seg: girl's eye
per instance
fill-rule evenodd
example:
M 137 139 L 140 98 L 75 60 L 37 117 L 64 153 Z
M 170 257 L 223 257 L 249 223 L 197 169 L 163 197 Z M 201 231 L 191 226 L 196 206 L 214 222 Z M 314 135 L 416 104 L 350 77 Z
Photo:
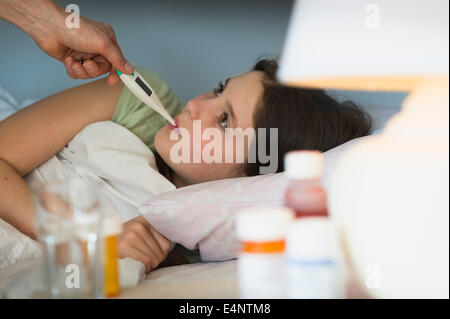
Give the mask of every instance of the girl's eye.
M 223 85 L 222 81 L 219 81 L 218 87 L 214 89 L 214 94 L 215 92 L 216 96 L 220 96 L 222 93 L 224 89 L 224 85 Z
M 219 117 L 219 125 L 223 127 L 223 128 L 227 128 L 228 126 L 228 115 L 226 113 L 222 113 Z

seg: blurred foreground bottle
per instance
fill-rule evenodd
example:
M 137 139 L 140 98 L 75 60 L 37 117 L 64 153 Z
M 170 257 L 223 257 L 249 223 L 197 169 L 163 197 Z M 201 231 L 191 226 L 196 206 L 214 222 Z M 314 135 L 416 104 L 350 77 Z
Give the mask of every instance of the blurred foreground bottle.
M 323 172 L 323 158 L 321 152 L 315 151 L 295 151 L 287 154 L 285 158 L 285 172 L 290 180 L 287 189 L 285 199 L 285 205 L 295 211 L 296 220 L 291 225 L 286 238 L 286 298 L 311 298 L 318 299 L 345 298 L 345 287 L 344 270 L 340 250 L 337 230 L 328 215 L 326 191 L 321 184 L 321 180 Z
M 103 241 L 104 247 L 103 251 L 104 257 L 103 261 L 104 265 L 103 269 L 104 273 L 104 279 L 103 292 L 105 297 L 114 297 L 119 295 L 120 291 L 119 265 L 118 246 L 119 235 L 122 231 L 122 221 L 120 216 L 111 214 L 105 216 L 103 222 Z
M 322 153 L 318 151 L 293 151 L 286 154 L 285 159 L 285 173 L 289 180 L 285 195 L 285 205 L 295 211 L 296 217 L 328 216 L 326 192 L 321 183 L 323 171 L 323 160 Z
M 240 298 L 267 298 L 271 299 L 284 298 L 285 285 L 284 278 L 285 264 L 284 260 L 285 244 L 285 238 L 287 230 L 293 219 L 293 214 L 291 210 L 283 207 L 255 207 L 241 211 L 237 217 L 237 235 L 241 243 L 238 264 L 239 290 Z
M 101 298 L 117 296 L 120 292 L 118 257 L 118 237 L 122 229 L 121 218 L 117 214 L 99 183 L 81 178 L 72 178 L 45 182 L 33 186 L 33 196 L 35 207 L 35 213 L 34 220 L 38 237 L 44 248 L 43 273 L 43 294 L 49 298 Z

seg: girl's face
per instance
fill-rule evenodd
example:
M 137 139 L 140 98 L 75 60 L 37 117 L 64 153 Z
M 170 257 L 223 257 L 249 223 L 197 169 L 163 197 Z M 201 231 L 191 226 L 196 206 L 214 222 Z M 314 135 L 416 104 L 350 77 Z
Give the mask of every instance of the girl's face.
M 248 128 L 253 128 L 253 113 L 263 92 L 263 73 L 259 71 L 252 71 L 237 77 L 228 79 L 224 86 L 217 89 L 218 93 L 210 92 L 201 95 L 189 101 L 180 114 L 175 118 L 176 128 L 169 124 L 160 129 L 155 136 L 155 148 L 163 160 L 174 172 L 174 182 L 177 187 L 203 182 L 234 177 L 243 176 L 242 163 L 238 163 L 236 151 L 244 150 L 244 163 L 247 159 L 249 142 L 244 131 Z M 179 150 L 183 140 L 189 148 L 188 157 L 184 154 L 184 161 L 176 164 L 178 156 L 174 156 L 174 150 Z M 232 162 L 225 158 L 225 154 L 234 154 Z M 205 157 L 205 153 L 216 159 L 213 163 Z M 226 128 L 243 130 L 233 130 L 236 139 Z M 181 151 L 175 153 L 181 156 Z M 172 132 L 172 141 L 170 137 Z M 213 130 L 214 134 L 210 134 Z

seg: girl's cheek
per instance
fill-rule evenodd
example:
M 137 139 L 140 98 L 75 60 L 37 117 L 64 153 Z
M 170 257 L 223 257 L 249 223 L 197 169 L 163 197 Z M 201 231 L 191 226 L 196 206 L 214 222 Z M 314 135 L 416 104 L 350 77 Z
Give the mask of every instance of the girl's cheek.
M 229 144 L 225 138 L 223 133 L 219 133 L 221 134 L 219 135 L 209 136 L 209 139 L 203 140 L 202 138 L 201 145 L 201 149 L 202 155 L 201 153 L 202 157 L 204 153 L 211 156 L 215 156 L 216 154 L 217 153 L 222 154 L 222 161 L 220 162 L 224 163 L 225 161 L 225 153 L 226 151 L 231 152 L 233 152 L 233 144 L 229 145 Z M 220 132 L 220 129 L 216 129 L 219 131 Z
M 224 161 L 229 162 L 234 162 L 236 158 L 236 146 L 234 141 L 229 139 L 226 139 L 224 143 L 223 151 L 223 155 Z

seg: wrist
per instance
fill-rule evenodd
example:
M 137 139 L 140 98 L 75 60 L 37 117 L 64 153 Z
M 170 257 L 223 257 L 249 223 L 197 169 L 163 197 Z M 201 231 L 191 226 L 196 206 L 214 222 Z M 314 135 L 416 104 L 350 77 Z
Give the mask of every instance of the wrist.
M 62 28 L 64 24 L 63 9 L 54 4 L 51 0 L 23 0 L 19 1 L 9 0 L 0 0 L 0 10 L 2 13 L 0 17 L 20 28 L 29 35 L 37 42 L 50 36 L 53 32 L 53 28 L 62 21 Z
M 46 6 L 43 6 L 36 11 L 34 16 L 29 18 L 33 21 L 32 29 L 28 31 L 30 32 L 25 31 L 38 43 L 42 41 L 46 40 L 56 35 L 59 29 L 64 28 L 65 24 L 65 20 L 64 9 L 56 5 L 51 1 L 44 0 Z

